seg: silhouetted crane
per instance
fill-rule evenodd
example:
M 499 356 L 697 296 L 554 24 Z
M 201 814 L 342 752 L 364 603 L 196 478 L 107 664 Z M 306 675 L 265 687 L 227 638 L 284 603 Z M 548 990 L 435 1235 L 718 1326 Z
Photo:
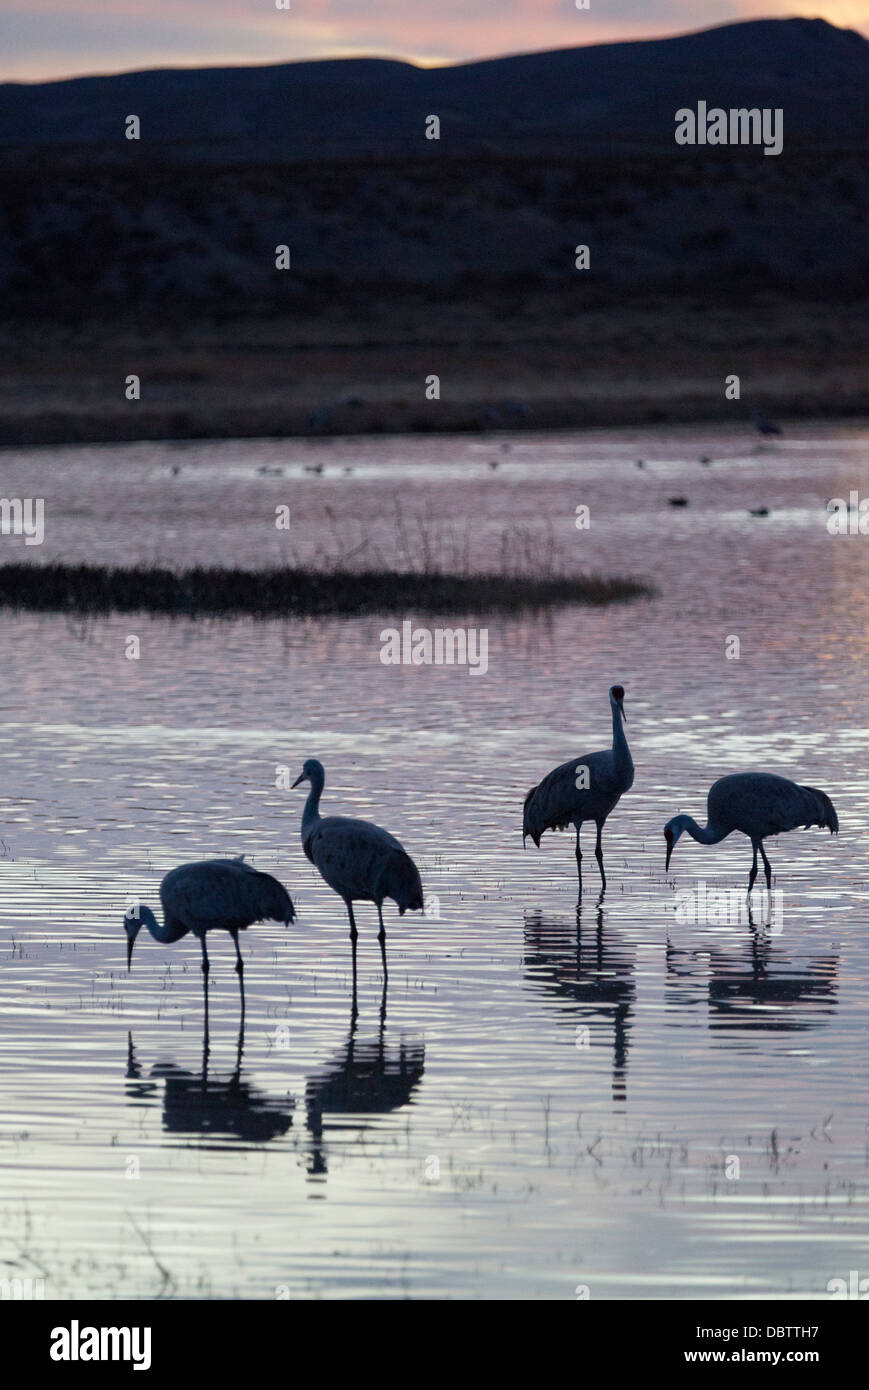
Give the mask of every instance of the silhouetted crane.
M 127 937 L 127 963 L 130 970 L 134 943 L 143 925 L 160 944 L 170 944 L 193 932 L 201 944 L 205 1007 L 205 1033 L 208 1040 L 208 976 L 210 968 L 205 939 L 208 930 L 222 929 L 230 932 L 236 951 L 236 969 L 239 979 L 243 1025 L 245 1004 L 243 978 L 244 967 L 238 943 L 238 932 L 259 921 L 274 920 L 289 924 L 295 919 L 295 911 L 288 893 L 276 879 L 238 859 L 200 861 L 175 867 L 162 879 L 159 893 L 165 919 L 161 925 L 148 905 L 138 904 L 125 915 L 124 924 Z
M 678 815 L 669 821 L 664 831 L 667 848 L 665 869 L 669 868 L 672 851 L 685 830 L 699 843 L 708 845 L 720 842 L 736 829 L 750 838 L 753 849 L 753 861 L 748 888 L 750 893 L 758 872 L 757 859 L 759 849 L 763 860 L 767 889 L 771 889 L 771 868 L 763 846 L 766 837 L 802 827 L 819 826 L 836 833 L 839 828 L 838 818 L 831 800 L 823 791 L 798 784 L 775 774 L 752 772 L 728 775 L 715 782 L 709 791 L 707 801 L 707 825 L 701 828 L 689 815 Z
M 582 892 L 580 832 L 583 821 L 595 821 L 597 828 L 595 855 L 599 866 L 603 892 L 606 888 L 601 839 L 603 825 L 621 797 L 633 784 L 634 768 L 624 730 L 624 688 L 616 685 L 610 688 L 609 696 L 612 715 L 613 741 L 611 749 L 574 758 L 552 771 L 528 793 L 524 803 L 523 840 L 529 835 L 539 849 L 541 835 L 548 829 L 564 830 L 572 823 L 576 830 L 576 853 L 580 897 Z
M 320 817 L 319 804 L 325 781 L 324 767 L 317 759 L 307 759 L 293 787 L 308 780 L 310 789 L 302 816 L 301 836 L 304 852 L 330 887 L 342 898 L 348 911 L 352 948 L 354 1009 L 356 997 L 356 955 L 357 931 L 352 905 L 354 901 L 372 901 L 377 906 L 380 928 L 378 935 L 386 985 L 387 969 L 382 903 L 387 897 L 395 902 L 401 916 L 407 910 L 422 910 L 423 893 L 419 871 L 398 840 L 379 826 L 359 819 L 338 816 Z

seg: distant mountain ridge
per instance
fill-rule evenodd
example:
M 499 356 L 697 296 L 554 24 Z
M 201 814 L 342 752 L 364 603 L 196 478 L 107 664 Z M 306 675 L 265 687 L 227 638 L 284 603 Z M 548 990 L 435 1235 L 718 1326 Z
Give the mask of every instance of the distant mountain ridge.
M 670 148 L 676 109 L 705 100 L 711 105 L 783 108 L 786 143 L 857 145 L 869 136 L 869 40 L 816 18 L 743 21 L 672 38 L 571 48 L 428 69 L 389 59 L 337 59 L 249 67 L 156 70 L 33 84 L 0 84 L 0 146 L 89 145 L 125 148 L 123 118 L 134 112 L 142 122 L 140 149 L 157 142 L 177 157 L 252 159 L 356 158 L 368 154 L 394 155 L 548 150 L 554 153 L 624 146 Z M 424 118 L 432 113 L 441 117 L 441 141 L 431 143 L 424 138 Z
M 521 313 L 521 298 L 558 290 L 578 303 L 621 304 L 644 294 L 689 295 L 730 302 L 749 292 L 864 299 L 869 281 L 869 41 L 818 20 L 748 22 L 673 39 L 541 53 L 433 70 L 373 58 L 203 71 L 149 72 L 0 89 L 0 290 L 7 315 L 25 323 L 133 313 L 140 322 L 317 313 L 335 300 L 378 306 L 405 296 L 491 299 L 505 315 Z M 677 145 L 675 114 L 699 104 L 783 109 L 783 152 L 770 158 L 759 148 Z M 142 140 L 123 138 L 128 114 L 141 118 Z M 277 247 L 292 248 L 291 273 L 276 270 Z M 441 118 L 441 141 L 424 138 L 429 114 Z M 588 269 L 575 264 L 579 245 L 590 247 Z

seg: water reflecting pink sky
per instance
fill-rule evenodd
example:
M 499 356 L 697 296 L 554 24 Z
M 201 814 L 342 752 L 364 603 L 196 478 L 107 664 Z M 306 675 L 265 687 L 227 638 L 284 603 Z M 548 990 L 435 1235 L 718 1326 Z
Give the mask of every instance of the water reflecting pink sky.
M 868 485 L 869 431 L 863 425 L 786 425 L 782 440 L 760 448 L 748 431 L 597 432 L 582 436 L 231 442 L 3 452 L 3 494 L 45 497 L 46 544 L 0 539 L 6 558 L 253 565 L 351 548 L 367 534 L 387 559 L 401 556 L 393 504 L 435 544 L 467 546 L 474 565 L 492 567 L 511 526 L 557 549 L 565 566 L 649 577 L 659 596 L 630 605 L 468 620 L 489 630 L 489 671 L 382 665 L 379 634 L 394 618 L 297 622 L 96 619 L 7 613 L 0 693 L 0 995 L 2 1211 L 0 1257 L 46 1279 L 46 1296 L 397 1297 L 618 1297 L 827 1297 L 827 1281 L 862 1267 L 869 1230 L 869 1099 L 862 1079 L 869 998 L 867 538 L 829 535 L 825 501 Z M 675 889 L 745 885 L 751 847 L 738 835 L 710 849 L 682 840 L 665 879 L 663 823 L 679 810 L 703 818 L 706 789 L 720 774 L 757 766 L 824 788 L 837 804 L 842 833 L 794 832 L 768 844 L 784 909 L 780 934 L 677 922 Z M 236 1075 L 237 990 L 230 941 L 213 944 L 211 1065 L 203 1079 L 197 947 L 141 941 L 128 979 L 121 918 L 128 893 L 155 904 L 161 874 L 184 860 L 239 852 L 287 883 L 301 913 L 294 927 L 256 926 L 246 934 L 247 1037 Z M 391 979 L 383 1029 L 375 910 L 360 909 L 360 1021 L 350 1038 L 350 950 L 343 907 L 303 857 L 298 832 L 304 792 L 277 789 L 277 770 L 314 755 L 326 764 L 324 809 L 373 818 L 396 833 L 421 866 L 432 914 L 386 915 Z M 608 686 L 622 681 L 637 779 L 604 830 L 610 888 L 600 914 L 589 892 L 577 926 L 572 839 L 553 835 L 522 853 L 521 806 L 525 791 L 556 763 L 609 743 Z M 274 508 L 291 506 L 290 538 L 274 529 Z M 590 530 L 575 528 L 576 506 L 590 507 Z M 128 635 L 140 637 L 140 660 L 124 658 Z M 725 659 L 726 637 L 740 637 L 740 659 Z

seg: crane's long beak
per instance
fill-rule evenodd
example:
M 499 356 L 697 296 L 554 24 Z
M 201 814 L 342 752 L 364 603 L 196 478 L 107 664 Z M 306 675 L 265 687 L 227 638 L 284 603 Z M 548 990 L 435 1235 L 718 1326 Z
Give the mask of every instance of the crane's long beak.
M 304 781 L 306 780 L 306 776 L 303 772 L 296 780 L 292 785 L 293 789 L 300 785 Z
M 619 702 L 619 708 L 623 721 L 626 722 L 626 714 L 623 703 Z
M 127 937 L 127 962 L 128 974 L 131 968 L 132 953 L 133 953 L 134 938 L 129 935 Z
M 670 862 L 674 846 L 674 842 L 672 838 L 668 838 L 667 841 L 665 872 L 669 869 Z

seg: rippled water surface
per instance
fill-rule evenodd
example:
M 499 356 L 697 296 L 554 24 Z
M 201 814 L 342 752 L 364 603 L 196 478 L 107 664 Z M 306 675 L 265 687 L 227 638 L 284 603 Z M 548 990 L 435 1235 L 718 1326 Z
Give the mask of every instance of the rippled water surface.
M 583 436 L 146 445 L 2 453 L 3 493 L 46 498 L 46 544 L 25 557 L 252 565 L 375 543 L 386 559 L 450 545 L 484 568 L 532 537 L 571 566 L 650 577 L 659 594 L 631 605 L 487 619 L 490 670 L 382 665 L 379 632 L 395 619 L 270 623 L 5 615 L 0 698 L 0 1097 L 0 1275 L 43 1277 L 46 1296 L 551 1297 L 826 1296 L 827 1281 L 866 1269 L 869 1232 L 867 700 L 869 537 L 829 535 L 825 501 L 868 485 L 869 429 L 801 423 L 763 447 L 743 432 L 601 432 Z M 782 904 L 779 928 L 678 921 L 674 890 L 744 886 L 751 852 L 742 836 L 708 849 L 683 839 L 665 878 L 663 823 L 680 809 L 703 818 L 706 788 L 722 773 L 756 765 L 826 789 L 838 808 L 842 833 L 796 832 L 769 843 Z M 295 926 L 258 925 L 246 933 L 247 1029 L 239 1057 L 237 984 L 229 938 L 212 943 L 211 1055 L 203 1061 L 201 980 L 195 941 L 162 947 L 142 933 L 127 977 L 122 914 L 129 894 L 156 905 L 161 874 L 186 859 L 241 853 L 288 884 L 300 913 Z M 281 789 L 309 755 L 326 763 L 325 808 L 376 819 L 397 833 L 422 868 L 429 915 L 386 913 L 391 974 L 383 1022 L 375 909 L 359 909 L 359 1023 L 351 1029 L 350 951 L 343 909 L 303 856 L 298 835 L 303 792 Z M 623 682 L 637 781 L 605 827 L 609 891 L 599 907 L 592 854 L 579 917 L 571 837 L 547 835 L 540 851 L 521 849 L 521 799 L 552 765 L 609 744 L 608 685 Z M 291 536 L 274 529 L 276 506 L 290 505 Z M 590 507 L 591 529 L 575 528 L 577 506 Z M 140 637 L 140 660 L 124 657 L 129 635 Z

